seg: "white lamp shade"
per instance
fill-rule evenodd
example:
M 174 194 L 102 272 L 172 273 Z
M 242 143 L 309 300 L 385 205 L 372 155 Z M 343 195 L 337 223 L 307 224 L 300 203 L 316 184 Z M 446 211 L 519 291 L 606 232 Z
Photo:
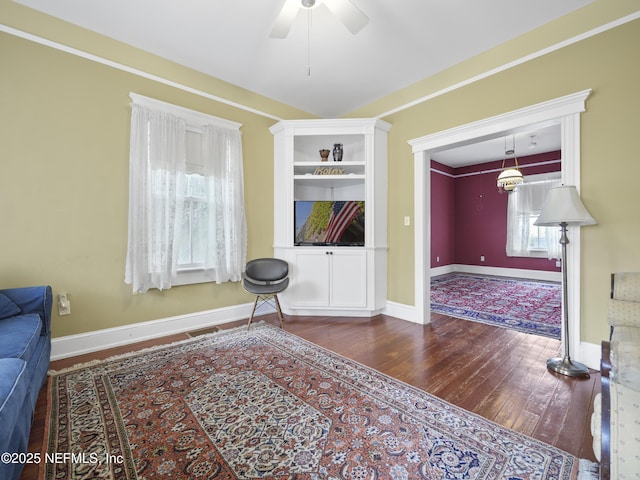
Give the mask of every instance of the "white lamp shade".
M 565 223 L 575 225 L 592 225 L 597 223 L 595 219 L 590 215 L 581 201 L 575 186 L 562 186 L 551 188 L 548 192 L 542 212 L 534 224 L 540 226 L 550 226 Z

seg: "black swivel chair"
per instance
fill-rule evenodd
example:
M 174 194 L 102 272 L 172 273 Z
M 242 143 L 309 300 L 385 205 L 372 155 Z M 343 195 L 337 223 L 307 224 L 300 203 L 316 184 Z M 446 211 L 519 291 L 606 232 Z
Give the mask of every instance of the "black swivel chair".
M 259 300 L 262 304 L 273 299 L 275 304 L 279 319 L 281 328 L 283 328 L 283 317 L 279 302 L 277 295 L 286 289 L 289 283 L 288 272 L 288 263 L 283 260 L 275 258 L 260 258 L 249 261 L 246 265 L 243 275 L 242 286 L 247 292 L 257 295 L 248 324 L 248 328 L 250 328 Z

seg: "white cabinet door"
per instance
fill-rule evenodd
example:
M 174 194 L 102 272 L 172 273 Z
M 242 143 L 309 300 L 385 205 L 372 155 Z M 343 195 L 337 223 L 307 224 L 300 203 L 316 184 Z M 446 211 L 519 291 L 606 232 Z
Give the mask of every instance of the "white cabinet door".
M 366 251 L 332 251 L 331 256 L 331 307 L 358 308 L 365 308 L 367 303 Z
M 330 273 L 330 256 L 323 251 L 321 252 L 294 252 L 294 259 L 292 267 L 292 280 L 290 285 L 293 308 L 308 307 L 325 307 L 329 305 L 330 287 L 329 283 Z
M 366 272 L 366 251 L 325 250 L 321 249 L 314 251 L 295 251 L 293 263 L 296 269 L 292 273 L 291 292 L 292 308 L 365 308 L 367 303 Z

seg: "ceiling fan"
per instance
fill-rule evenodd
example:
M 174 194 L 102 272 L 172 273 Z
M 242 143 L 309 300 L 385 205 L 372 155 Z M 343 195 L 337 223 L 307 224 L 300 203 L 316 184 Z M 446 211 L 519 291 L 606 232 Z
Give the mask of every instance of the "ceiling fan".
M 368 22 L 369 18 L 349 0 L 285 0 L 283 7 L 275 22 L 270 35 L 271 38 L 286 38 L 293 23 L 300 9 L 311 9 L 323 4 L 341 21 L 352 34 L 358 33 Z

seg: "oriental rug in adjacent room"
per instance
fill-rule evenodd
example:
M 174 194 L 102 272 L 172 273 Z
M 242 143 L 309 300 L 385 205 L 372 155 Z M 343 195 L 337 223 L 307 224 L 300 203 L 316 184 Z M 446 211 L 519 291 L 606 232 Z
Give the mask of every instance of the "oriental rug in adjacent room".
M 559 339 L 561 334 L 562 288 L 560 283 L 466 274 L 451 274 L 431 279 L 431 311 L 462 319 L 475 321 L 537 335 Z
M 244 327 L 219 332 L 174 344 L 51 373 L 46 456 L 57 460 L 44 465 L 46 479 L 267 479 L 505 479 L 574 479 L 579 464 L 577 458 L 554 447 L 505 428 L 441 400 L 429 394 L 267 324 L 259 324 L 248 330 Z

